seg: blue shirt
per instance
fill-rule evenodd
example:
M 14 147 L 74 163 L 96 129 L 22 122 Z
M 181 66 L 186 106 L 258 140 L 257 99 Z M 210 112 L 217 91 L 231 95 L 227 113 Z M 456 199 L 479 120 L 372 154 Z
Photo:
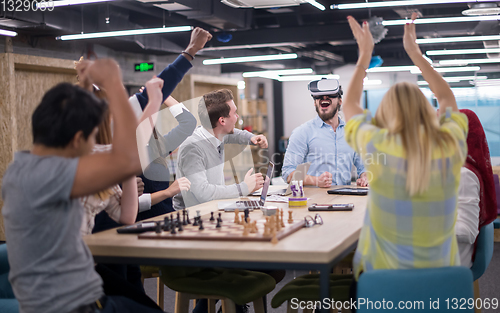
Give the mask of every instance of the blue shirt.
M 326 171 L 332 173 L 332 185 L 351 185 L 351 171 L 353 163 L 356 167 L 358 176 L 365 171 L 363 164 L 360 157 L 347 143 L 344 138 L 345 126 L 345 122 L 339 118 L 339 125 L 335 131 L 318 116 L 315 118 L 303 124 L 295 129 L 290 136 L 288 146 L 285 154 L 284 163 L 282 170 L 282 177 L 286 182 L 289 175 L 296 169 L 297 165 L 307 162 L 312 162 L 307 174 L 313 176 L 319 176 Z

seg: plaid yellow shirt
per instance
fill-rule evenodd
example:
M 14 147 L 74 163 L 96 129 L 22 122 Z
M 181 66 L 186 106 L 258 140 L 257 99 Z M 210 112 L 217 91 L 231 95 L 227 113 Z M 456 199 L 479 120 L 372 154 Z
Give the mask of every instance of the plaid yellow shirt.
M 460 265 L 457 243 L 454 230 L 457 212 L 457 193 L 460 177 L 460 170 L 467 154 L 466 140 L 468 129 L 468 121 L 464 114 L 448 110 L 441 120 L 441 130 L 449 133 L 457 139 L 462 156 L 454 149 L 433 149 L 432 156 L 430 184 L 427 192 L 411 197 L 406 190 L 406 169 L 407 163 L 406 154 L 403 148 L 400 135 L 389 135 L 387 130 L 374 125 L 369 111 L 352 118 L 346 125 L 346 141 L 363 158 L 370 185 L 367 206 L 367 210 L 353 262 L 356 280 L 362 271 L 377 269 L 394 269 L 425 268 Z

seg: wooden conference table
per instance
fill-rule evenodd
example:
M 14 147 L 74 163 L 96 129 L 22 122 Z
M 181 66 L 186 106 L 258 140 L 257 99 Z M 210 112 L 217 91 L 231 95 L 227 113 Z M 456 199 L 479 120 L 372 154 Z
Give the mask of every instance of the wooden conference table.
M 321 298 L 329 298 L 329 274 L 333 266 L 356 247 L 366 208 L 367 196 L 328 195 L 325 188 L 307 187 L 304 192 L 309 199 L 308 206 L 314 203 L 324 204 L 345 203 L 354 203 L 355 207 L 352 212 L 309 212 L 306 207 L 296 208 L 288 208 L 288 203 L 267 202 L 266 206 L 276 206 L 285 210 L 285 219 L 288 218 L 287 210 L 293 210 L 293 218 L 298 219 L 310 215 L 314 217 L 315 213 L 320 213 L 325 224 L 308 228 L 303 228 L 274 244 L 269 242 L 207 241 L 183 240 L 152 240 L 138 239 L 137 234 L 119 234 L 113 229 L 84 237 L 87 244 L 96 262 L 105 263 L 119 263 L 149 265 L 193 266 L 240 268 L 255 269 L 279 269 L 316 270 L 320 271 Z M 201 210 L 201 215 L 208 214 L 212 211 L 217 211 L 217 201 L 212 201 L 189 208 L 191 215 L 197 210 Z M 160 216 L 150 220 L 163 220 Z M 339 188 L 346 186 L 335 186 Z

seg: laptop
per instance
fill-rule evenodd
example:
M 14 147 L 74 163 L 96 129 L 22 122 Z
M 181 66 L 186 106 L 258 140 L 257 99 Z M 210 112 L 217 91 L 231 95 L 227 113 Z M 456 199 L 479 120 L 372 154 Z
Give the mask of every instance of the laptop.
M 274 170 L 274 166 L 275 166 L 273 162 L 269 162 L 269 163 L 264 183 L 262 190 L 263 190 L 259 200 L 241 200 L 234 202 L 219 202 L 218 205 L 219 210 L 229 211 L 233 211 L 236 209 L 242 211 L 246 209 L 250 209 L 250 210 L 263 208 L 264 206 L 267 195 L 267 193 Z
M 310 162 L 306 162 L 306 163 L 299 164 L 293 174 L 291 181 L 300 181 L 300 180 L 304 181 L 306 177 L 308 171 L 311 164 Z M 268 192 L 267 195 L 273 195 L 286 196 L 291 194 L 292 193 L 291 188 L 291 183 L 290 185 L 289 183 L 287 188 L 280 189 Z M 256 191 L 250 195 L 256 196 L 260 196 L 263 189 Z

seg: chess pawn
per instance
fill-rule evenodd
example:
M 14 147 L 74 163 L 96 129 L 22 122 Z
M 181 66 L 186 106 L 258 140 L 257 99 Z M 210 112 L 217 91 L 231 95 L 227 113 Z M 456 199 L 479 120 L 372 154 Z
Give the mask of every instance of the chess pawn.
M 293 219 L 292 216 L 293 212 L 291 211 L 292 210 L 288 211 L 289 216 L 288 221 L 289 224 L 292 224 L 293 223 Z
M 243 236 L 248 236 L 248 224 L 244 223 L 243 224 L 243 228 L 244 226 L 243 231 Z
M 264 226 L 264 231 L 263 236 L 266 237 L 270 235 L 269 226 L 267 222 Z
M 234 223 L 236 224 L 240 224 L 239 214 L 239 210 L 237 208 L 234 213 L 235 213 Z
M 211 216 L 209 220 L 212 221 L 216 220 L 215 219 L 213 215 L 214 213 L 212 210 L 211 215 Z
M 255 221 L 252 222 L 252 227 L 250 233 L 258 233 L 257 222 Z
M 244 214 L 241 215 L 240 224 L 243 225 L 245 221 Z
M 204 230 L 203 224 L 203 220 L 199 219 L 199 229 L 200 231 Z
M 272 238 L 271 243 L 273 244 L 277 244 L 278 242 L 276 230 L 277 229 L 273 227 L 272 229 L 271 236 L 272 234 Z

